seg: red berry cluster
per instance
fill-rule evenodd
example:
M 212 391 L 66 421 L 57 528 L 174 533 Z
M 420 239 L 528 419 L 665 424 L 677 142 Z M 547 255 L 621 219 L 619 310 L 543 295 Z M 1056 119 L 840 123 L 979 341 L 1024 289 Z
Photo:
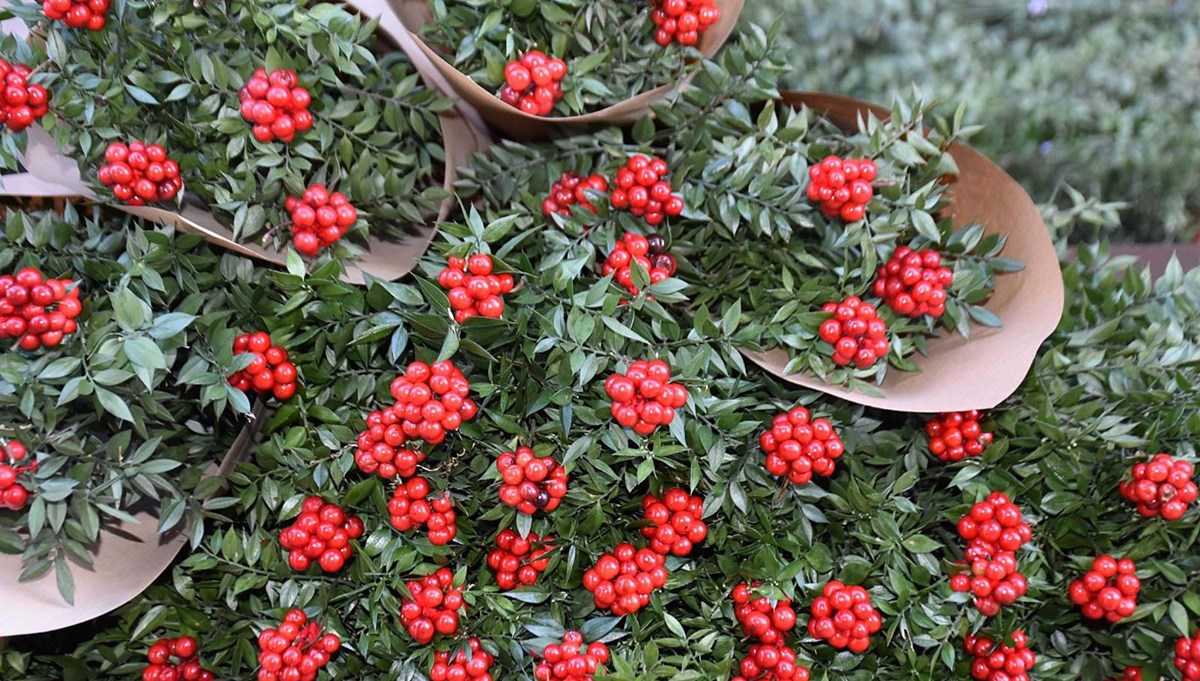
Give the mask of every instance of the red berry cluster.
M 586 191 L 604 192 L 608 191 L 608 183 L 602 176 L 594 174 L 585 178 L 571 172 L 566 172 L 553 184 L 549 194 L 542 202 L 542 211 L 547 218 L 553 214 L 569 215 L 571 205 L 578 205 L 594 213 L 598 212 L 596 207 L 590 203 Z
M 870 646 L 870 636 L 881 629 L 881 617 L 871 604 L 869 593 L 860 586 L 847 586 L 835 580 L 826 584 L 820 597 L 816 598 L 811 607 L 812 616 L 808 624 L 809 636 L 825 640 L 836 649 L 847 649 L 856 654 L 862 653 Z
M 633 362 L 624 374 L 614 373 L 605 380 L 605 392 L 613 400 L 610 410 L 616 421 L 623 427 L 631 428 L 640 435 L 650 435 L 661 425 L 668 425 L 675 419 L 675 410 L 684 406 L 688 399 L 687 389 L 681 384 L 670 382 L 671 374 L 669 365 L 663 360 L 656 359 L 651 361 L 639 360 Z
M 355 461 L 359 470 L 367 474 L 376 474 L 385 479 L 390 480 L 396 477 L 407 478 L 415 476 L 418 464 L 425 460 L 426 454 L 418 449 L 406 447 L 407 438 L 401 425 L 402 418 L 393 407 L 369 413 L 366 419 L 366 429 L 358 434 Z
M 438 280 L 440 285 L 448 291 L 448 297 L 456 322 L 461 323 L 472 317 L 479 316 L 495 319 L 501 318 L 504 310 L 503 295 L 511 292 L 514 286 L 514 280 L 511 274 L 493 274 L 493 262 L 491 256 L 484 254 L 475 254 L 466 259 L 454 257 L 448 258 L 448 266 L 439 273 Z
M 1197 485 L 1191 480 L 1194 470 L 1190 462 L 1175 459 L 1164 453 L 1158 453 L 1148 462 L 1139 462 L 1130 469 L 1132 479 L 1121 483 L 1120 490 L 1123 496 L 1136 506 L 1138 513 L 1145 517 L 1161 516 L 1168 521 L 1178 520 L 1186 513 L 1188 505 L 1197 499 Z
M 428 645 L 437 633 L 446 636 L 456 635 L 458 629 L 460 612 L 465 607 L 461 590 L 453 586 L 453 573 L 447 568 L 440 568 L 436 572 L 421 579 L 407 582 L 406 586 L 412 598 L 403 600 L 401 608 L 401 620 L 409 634 L 421 645 Z
M 311 99 L 310 91 L 299 86 L 297 74 L 292 70 L 278 69 L 269 73 L 260 67 L 239 91 L 240 111 L 244 119 L 253 124 L 253 135 L 258 141 L 266 143 L 278 139 L 286 144 L 292 142 L 296 134 L 311 129 L 313 122 L 312 114 L 308 109 Z
M 671 183 L 666 178 L 670 169 L 664 160 L 636 153 L 617 171 L 610 199 L 612 207 L 619 210 L 628 210 L 652 226 L 660 225 L 667 215 L 673 217 L 681 214 L 685 206 L 682 196 L 673 192 Z
M 877 174 L 877 166 L 873 161 L 862 159 L 844 159 L 831 155 L 809 169 L 810 184 L 807 189 L 807 196 L 811 201 L 819 203 L 822 213 L 830 217 L 839 217 L 846 222 L 855 222 L 864 218 L 866 207 L 874 196 L 872 182 Z
M 233 349 L 234 354 L 252 354 L 253 358 L 250 364 L 244 369 L 228 377 L 229 384 L 243 392 L 253 388 L 256 392 L 264 394 L 270 393 L 280 400 L 289 400 L 294 394 L 296 389 L 297 371 L 295 365 L 290 361 L 288 352 L 282 348 L 273 345 L 268 333 L 261 331 L 242 335 L 235 339 Z
M 1027 592 L 1027 580 L 1017 569 L 1015 552 L 1032 538 L 1031 528 L 1023 521 L 1021 510 L 1002 493 L 993 492 L 983 501 L 976 504 L 959 521 L 957 527 L 959 535 L 969 543 L 964 556 L 971 575 L 959 574 L 951 578 L 951 589 L 960 592 L 970 591 L 974 596 L 974 605 L 983 614 L 990 617 L 996 615 L 1002 606 L 1010 605 Z
M 935 318 L 941 317 L 945 312 L 946 288 L 953 283 L 953 271 L 942 265 L 941 255 L 932 249 L 914 250 L 907 246 L 901 246 L 895 251 L 890 260 L 879 268 L 873 288 L 874 293 L 899 314 L 912 318 L 928 315 Z
M 111 188 L 115 198 L 129 205 L 139 206 L 147 203 L 164 202 L 173 199 L 183 186 L 178 163 L 168 157 L 165 148 L 157 144 L 146 144 L 140 141 L 133 141 L 127 145 L 121 142 L 110 143 L 105 150 L 105 163 L 98 172 L 98 179 L 104 185 Z
M 265 629 L 258 637 L 260 652 L 258 659 L 260 666 L 257 675 L 258 681 L 314 681 L 318 671 L 328 663 L 329 659 L 342 646 L 339 637 L 332 633 L 323 633 L 319 624 L 308 620 L 304 612 L 297 608 L 287 612 L 283 621 L 278 627 Z
M 28 466 L 17 467 L 12 464 L 25 458 L 27 454 L 26 448 L 20 441 L 12 440 L 5 443 L 0 443 L 0 460 L 5 462 L 0 464 L 0 506 L 8 510 L 18 511 L 24 508 L 31 492 L 16 480 L 21 473 L 31 470 L 36 470 L 37 464 L 33 463 Z
M 299 571 L 306 570 L 315 559 L 321 568 L 324 572 L 337 572 L 352 555 L 350 540 L 359 538 L 364 530 L 364 523 L 356 516 L 349 516 L 338 506 L 315 496 L 306 498 L 302 504 L 301 513 L 292 524 L 280 533 L 280 544 L 289 551 L 288 560 L 290 568 Z
M 548 555 L 553 549 L 552 543 L 553 537 L 541 537 L 532 531 L 524 539 L 510 529 L 503 529 L 495 539 L 496 548 L 487 555 L 487 565 L 495 574 L 497 584 L 501 590 L 507 591 L 522 586 L 529 586 L 535 584 L 540 573 L 545 571 L 549 565 L 550 559 Z
M 1000 645 L 994 642 L 990 638 L 968 634 L 964 640 L 964 647 L 967 654 L 973 657 L 970 669 L 970 676 L 978 681 L 1029 681 L 1029 672 L 1035 664 L 1035 656 L 1032 650 L 1027 647 L 1027 638 L 1023 631 L 1017 630 L 1011 636 L 1014 645 Z
M 42 0 L 43 11 L 47 18 L 53 21 L 62 21 L 68 27 L 74 29 L 85 28 L 92 31 L 100 31 L 106 26 L 106 13 L 111 5 L 110 0 Z
M 651 17 L 656 26 L 655 41 L 662 46 L 667 46 L 673 41 L 686 46 L 692 46 L 696 44 L 701 33 L 720 19 L 720 11 L 713 0 L 651 0 L 654 7 Z
M 748 653 L 739 663 L 739 674 L 730 681 L 808 681 L 810 674 L 808 668 L 798 663 L 795 651 L 789 646 L 782 644 L 771 645 L 767 644 L 752 644 Z
M 456 514 L 453 508 L 453 501 L 447 492 L 431 500 L 427 500 L 430 490 L 429 484 L 423 477 L 414 477 L 394 490 L 392 499 L 388 503 L 388 509 L 391 525 L 403 533 L 426 525 L 430 543 L 439 546 L 447 544 L 457 535 Z
M 349 202 L 346 196 L 340 192 L 329 192 L 323 184 L 314 184 L 306 189 L 301 197 L 289 196 L 285 201 L 285 208 L 290 214 L 292 224 L 293 244 L 297 251 L 306 256 L 315 256 L 324 248 L 328 248 L 338 241 L 358 219 L 357 211 Z
M 1082 614 L 1089 619 L 1106 619 L 1111 623 L 1116 623 L 1133 614 L 1137 606 L 1136 600 L 1141 584 L 1135 573 L 1136 567 L 1133 561 L 1127 558 L 1118 560 L 1109 555 L 1099 555 L 1093 561 L 1091 569 L 1081 578 L 1072 581 L 1069 587 L 1069 597 L 1074 604 L 1080 606 Z
M 601 273 L 605 275 L 614 274 L 615 281 L 635 297 L 640 291 L 633 281 L 632 270 L 632 263 L 636 261 L 647 271 L 650 284 L 658 283 L 674 275 L 677 268 L 675 258 L 665 252 L 666 246 L 665 240 L 661 235 L 642 236 L 628 231 L 614 246 L 601 267 Z
M 591 681 L 592 677 L 609 660 L 609 650 L 603 642 L 594 642 L 584 647 L 582 635 L 576 631 L 566 631 L 561 644 L 550 643 L 544 647 L 541 654 L 542 660 L 535 669 L 535 680 L 540 681 Z
M 434 662 L 429 675 L 431 681 L 493 681 L 489 670 L 494 662 L 494 657 L 483 648 L 479 639 L 475 637 L 470 637 L 467 642 L 470 649 L 469 658 L 466 650 L 460 649 L 452 659 L 448 651 L 438 651 L 434 653 Z
M 647 605 L 652 593 L 666 584 L 668 577 L 664 557 L 647 548 L 637 549 L 631 544 L 621 543 L 612 552 L 603 554 L 594 567 L 587 570 L 583 577 L 583 587 L 592 594 L 595 607 L 601 610 L 611 610 L 614 615 L 621 616 L 636 612 Z
M 197 641 L 192 637 L 185 636 L 174 639 L 168 638 L 161 639 L 151 645 L 147 653 L 148 666 L 143 670 L 142 681 L 213 681 L 215 677 L 213 672 L 203 669 L 199 661 Z M 172 656 L 178 660 L 172 661 Z
M 780 600 L 774 603 L 764 596 L 755 596 L 752 590 L 760 586 L 759 581 L 750 584 L 742 583 L 734 587 L 731 596 L 734 606 L 734 615 L 742 628 L 743 634 L 769 646 L 782 645 L 786 636 L 794 629 L 797 620 L 797 616 L 790 600 Z
M 925 425 L 925 431 L 929 439 L 929 451 L 942 461 L 949 462 L 959 461 L 967 457 L 980 456 L 993 440 L 993 434 L 982 430 L 980 423 L 981 413 L 975 409 L 963 412 L 952 412 L 944 413 L 927 421 Z
M 37 84 L 29 85 L 26 80 L 32 70 L 27 65 L 16 63 L 10 64 L 0 58 L 0 79 L 3 83 L 3 93 L 0 97 L 0 126 L 6 125 L 11 132 L 20 132 L 48 113 L 48 94 L 43 86 Z M 108 0 L 102 0 L 107 4 Z
M 793 484 L 805 484 L 811 481 L 814 474 L 829 478 L 835 470 L 835 461 L 844 453 L 845 447 L 829 420 L 824 418 L 810 419 L 810 413 L 805 407 L 797 406 L 786 412 L 775 416 L 770 429 L 760 435 L 760 446 L 766 455 L 765 468 L 772 474 L 778 476 L 786 475 Z
M 1182 673 L 1183 681 L 1200 681 L 1200 632 L 1198 632 L 1190 639 L 1183 637 L 1176 640 L 1174 665 Z
M 1140 667 L 1132 666 L 1126 666 L 1124 669 L 1120 678 L 1109 680 L 1112 681 L 1142 681 L 1142 670 Z
M 66 279 L 48 279 L 36 268 L 28 267 L 20 270 L 14 275 L 0 275 L 0 339 L 17 338 L 19 347 L 27 351 L 34 351 L 41 347 L 54 347 L 60 344 L 64 336 L 76 332 L 77 326 L 76 319 L 82 311 L 78 287 L 73 287 L 74 281 Z
M 528 115 L 545 116 L 550 115 L 555 103 L 564 96 L 561 84 L 567 73 L 567 65 L 562 59 L 548 58 L 543 52 L 532 50 L 522 54 L 520 58 L 507 64 L 504 71 L 505 85 L 500 88 L 499 96 L 503 102 L 520 110 Z
M 498 495 L 502 503 L 515 508 L 522 513 L 531 515 L 540 510 L 548 513 L 557 509 L 567 491 L 568 476 L 564 467 L 559 464 L 553 456 L 538 457 L 530 447 L 520 446 L 515 453 L 502 452 L 495 463 L 503 481 Z
M 707 524 L 702 520 L 703 510 L 703 499 L 698 496 L 691 496 L 684 489 L 674 488 L 665 493 L 661 499 L 648 494 L 643 500 L 644 517 L 653 524 L 642 529 L 642 533 L 649 541 L 649 549 L 665 557 L 668 553 L 681 557 L 690 555 L 695 545 L 703 541 L 707 536 Z
M 860 369 L 868 368 L 888 354 L 887 325 L 877 314 L 876 307 L 852 295 L 840 303 L 828 302 L 822 308 L 823 312 L 833 314 L 833 318 L 824 321 L 819 328 L 819 335 L 822 340 L 833 346 L 832 360 L 836 366 L 846 366 L 852 362 Z
M 402 419 L 401 425 L 406 437 L 410 439 L 419 438 L 430 444 L 438 444 L 444 440 L 446 432 L 457 430 L 463 421 L 470 421 L 477 412 L 476 404 L 468 397 L 470 386 L 461 371 L 447 359 L 430 365 L 422 362 L 413 362 L 406 369 L 405 373 L 392 381 L 391 392 L 397 403 L 393 408 Z

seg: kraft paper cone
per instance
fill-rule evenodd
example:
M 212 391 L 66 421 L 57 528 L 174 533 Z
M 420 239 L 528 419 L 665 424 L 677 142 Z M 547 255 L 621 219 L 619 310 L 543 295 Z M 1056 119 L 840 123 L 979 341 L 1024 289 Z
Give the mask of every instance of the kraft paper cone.
M 542 117 L 526 114 L 502 102 L 494 92 L 488 91 L 447 61 L 419 37 L 417 32 L 433 18 L 427 0 L 387 0 L 410 32 L 410 37 L 437 72 L 438 78 L 448 83 L 451 92 L 459 97 L 489 124 L 511 138 L 523 140 L 547 139 L 554 131 L 565 130 L 574 131 L 596 125 L 628 125 L 650 112 L 652 106 L 666 99 L 670 93 L 686 85 L 690 77 L 677 83 L 661 86 L 600 110 L 581 115 L 554 117 Z M 720 19 L 702 34 L 696 47 L 707 57 L 713 56 L 731 34 L 744 5 L 744 0 L 715 0 L 722 13 Z
M 287 251 L 252 241 L 238 242 L 230 229 L 221 223 L 185 190 L 184 207 L 176 209 L 153 206 L 138 207 L 114 204 L 120 210 L 163 225 L 173 225 L 183 231 L 200 235 L 210 242 L 241 254 L 277 265 L 285 265 Z M 345 281 L 358 284 L 364 283 L 366 275 L 387 280 L 396 280 L 410 273 L 430 244 L 436 231 L 434 224 L 414 225 L 414 232 L 394 239 L 369 238 L 364 253 L 356 260 L 346 262 Z M 96 196 L 82 179 L 75 160 L 58 152 L 53 140 L 38 125 L 28 129 L 27 151 L 21 161 L 30 174 L 46 183 L 51 194 L 20 193 L 10 188 L 0 188 L 0 194 L 14 196 L 68 196 L 96 200 Z M 472 154 L 487 148 L 490 141 L 454 109 L 440 115 L 445 154 L 444 190 L 451 193 L 458 176 L 458 168 L 468 162 Z M 380 31 L 409 54 L 417 71 L 423 75 L 430 87 L 441 88 L 435 78 L 430 82 L 431 68 L 415 45 L 409 33 L 384 0 L 354 0 L 346 4 L 367 16 L 380 18 Z M 456 204 L 452 195 L 442 202 L 436 220 L 440 222 L 446 219 Z M 24 35 L 24 23 L 17 20 L 13 26 L 4 22 L 4 30 Z M 26 179 L 19 183 L 28 188 L 37 188 L 37 184 Z
M 947 213 L 957 229 L 972 223 L 983 223 L 986 233 L 1003 235 L 1008 239 L 1003 255 L 1020 261 L 1025 265 L 1023 271 L 997 276 L 994 293 L 984 306 L 1003 321 L 1001 329 L 972 324 L 970 340 L 946 332 L 928 342 L 928 356 L 916 355 L 910 358 L 919 368 L 919 372 L 888 371 L 877 396 L 858 393 L 805 374 L 782 374 L 789 360 L 786 349 L 742 353 L 765 370 L 789 382 L 867 406 L 896 411 L 924 413 L 992 408 L 1014 393 L 1024 379 L 1043 341 L 1055 330 L 1063 312 L 1064 284 L 1055 249 L 1036 206 L 1022 187 L 994 163 L 967 145 L 955 143 L 949 149 L 961 171 L 951 184 L 953 202 Z M 890 115 L 887 109 L 843 96 L 820 93 L 784 93 L 781 100 L 794 107 L 805 106 L 822 113 L 844 130 L 858 130 L 858 115 L 869 112 L 882 119 Z
M 19 613 L 17 617 L 0 618 L 0 637 L 18 636 L 57 630 L 99 617 L 129 602 L 151 585 L 171 564 L 186 542 L 187 530 L 180 528 L 161 536 L 156 533 L 158 518 L 156 509 L 148 508 L 132 514 L 140 521 L 136 524 L 118 521 L 102 526 L 98 540 L 92 547 L 93 566 L 89 568 L 72 562 L 71 568 L 75 583 L 74 606 L 66 603 L 58 591 L 53 569 L 37 580 L 23 583 L 18 581 L 22 568 L 20 555 L 0 555 L 0 593 L 6 602 L 6 612 Z M 254 443 L 265 409 L 260 401 L 254 408 L 254 418 L 242 431 L 220 463 L 206 471 L 206 476 L 226 476 Z

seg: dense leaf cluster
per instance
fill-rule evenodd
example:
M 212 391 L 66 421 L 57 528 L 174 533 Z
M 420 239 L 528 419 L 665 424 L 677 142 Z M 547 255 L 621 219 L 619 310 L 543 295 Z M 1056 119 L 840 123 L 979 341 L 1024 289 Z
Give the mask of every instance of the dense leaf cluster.
M 341 5 L 266 4 L 248 0 L 200 3 L 131 1 L 115 5 L 119 17 L 104 32 L 74 31 L 53 23 L 45 28 L 45 43 L 31 48 L 12 37 L 4 37 L 0 54 L 35 65 L 49 59 L 42 78 L 53 96 L 53 113 L 44 120 L 62 150 L 78 159 L 83 177 L 92 183 L 108 142 L 139 140 L 162 143 L 180 165 L 187 193 L 213 210 L 240 237 L 287 243 L 285 198 L 319 182 L 346 194 L 363 216 L 371 235 L 397 235 L 435 212 L 445 193 L 442 188 L 444 155 L 438 115 L 451 103 L 423 86 L 409 59 L 375 33 L 377 21 L 365 21 Z M 238 90 L 257 68 L 292 68 L 313 97 L 314 127 L 291 144 L 257 142 L 239 111 Z M 17 3 L 13 11 L 33 25 L 41 15 L 41 3 Z M 15 169 L 12 142 L 6 141 L 0 166 Z

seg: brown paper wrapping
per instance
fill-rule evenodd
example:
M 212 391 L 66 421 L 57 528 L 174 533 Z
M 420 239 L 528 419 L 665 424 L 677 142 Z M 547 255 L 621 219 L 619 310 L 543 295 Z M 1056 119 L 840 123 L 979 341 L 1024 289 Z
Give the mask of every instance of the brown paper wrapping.
M 687 84 L 690 78 L 678 83 L 661 86 L 600 110 L 580 115 L 556 117 L 542 117 L 526 114 L 502 102 L 494 93 L 485 89 L 444 59 L 418 36 L 417 32 L 433 19 L 427 0 L 387 0 L 410 32 L 411 38 L 437 72 L 437 78 L 448 83 L 452 93 L 456 95 L 489 124 L 511 138 L 525 140 L 545 139 L 557 130 L 577 131 L 595 125 L 626 125 L 634 122 L 649 112 L 652 106 L 664 100 L 673 91 Z M 707 56 L 712 57 L 731 34 L 744 5 L 744 0 L 715 0 L 722 13 L 720 19 L 702 34 L 696 48 Z
M 20 616 L 0 618 L 0 637 L 19 636 L 57 630 L 99 617 L 129 602 L 148 587 L 169 567 L 186 543 L 187 528 L 178 528 L 161 536 L 157 534 L 157 508 L 146 508 L 132 514 L 141 522 L 135 523 L 116 521 L 102 525 L 97 542 L 91 547 L 93 564 L 90 568 L 71 561 L 71 568 L 75 583 L 74 605 L 68 604 L 58 592 L 54 568 L 36 580 L 22 583 L 18 578 L 22 571 L 21 555 L 0 555 L 0 591 L 6 602 L 6 611 Z M 261 400 L 254 407 L 253 418 L 241 432 L 219 463 L 205 472 L 205 476 L 226 476 L 252 447 L 266 411 Z
M 28 129 L 29 140 L 27 151 L 22 161 L 32 178 L 23 178 L 17 182 L 25 191 L 0 186 L 0 195 L 21 196 L 65 196 L 95 200 L 96 196 L 82 179 L 76 161 L 59 153 L 52 139 L 37 126 Z M 189 204 L 179 209 L 150 206 L 136 207 L 114 204 L 120 210 L 164 225 L 171 224 L 183 231 L 198 234 L 210 242 L 241 254 L 277 265 L 285 265 L 287 251 L 253 242 L 238 242 L 231 231 L 204 209 Z M 410 272 L 427 249 L 436 231 L 434 224 L 415 225 L 415 231 L 395 239 L 370 238 L 363 254 L 355 261 L 346 263 L 345 281 L 363 283 L 366 275 L 387 280 L 396 280 Z M 452 191 L 459 167 L 467 163 L 472 154 L 487 147 L 489 140 L 464 118 L 462 113 L 452 109 L 440 116 L 445 152 L 444 189 Z M 384 0 L 350 0 L 347 4 L 367 17 L 380 17 L 380 31 L 407 53 L 430 87 L 440 89 L 446 88 L 398 18 Z M 441 205 L 435 220 L 443 221 L 455 207 L 455 199 L 449 196 Z M 4 22 L 3 30 L 23 36 L 27 34 L 23 21 Z M 51 194 L 27 193 L 41 189 Z
M 949 332 L 928 341 L 928 356 L 916 355 L 911 358 L 920 371 L 907 373 L 890 368 L 882 385 L 876 386 L 879 395 L 870 395 L 827 384 L 812 375 L 781 373 L 789 360 L 786 349 L 742 353 L 765 370 L 789 382 L 867 406 L 896 411 L 924 413 L 993 408 L 1014 392 L 1024 379 L 1043 341 L 1054 331 L 1063 312 L 1064 284 L 1055 249 L 1037 208 L 1022 187 L 994 163 L 967 145 L 955 143 L 949 149 L 961 171 L 951 184 L 953 202 L 948 212 L 956 229 L 977 222 L 984 225 L 986 233 L 1007 236 L 1004 255 L 1023 262 L 1023 271 L 998 276 L 994 293 L 984 306 L 1003 320 L 1001 329 L 972 324 L 970 340 Z M 859 113 L 872 112 L 877 118 L 888 118 L 888 109 L 846 97 L 826 93 L 783 93 L 782 100 L 793 107 L 803 105 L 822 113 L 845 130 L 857 130 Z

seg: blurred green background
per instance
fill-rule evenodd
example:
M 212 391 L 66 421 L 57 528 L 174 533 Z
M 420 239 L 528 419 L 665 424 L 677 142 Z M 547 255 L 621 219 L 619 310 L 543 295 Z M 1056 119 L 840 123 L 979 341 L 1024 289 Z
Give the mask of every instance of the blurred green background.
M 967 120 L 985 127 L 972 141 L 1015 176 L 1040 203 L 1079 204 L 1079 194 L 1120 203 L 1120 222 L 1097 218 L 1094 231 L 1118 240 L 1191 241 L 1200 233 L 1200 0 L 868 0 L 864 2 L 832 2 L 828 0 L 748 0 L 744 15 L 767 27 L 781 21 L 780 35 L 796 59 L 788 87 L 839 92 L 887 104 L 895 94 L 910 95 L 914 86 L 949 113 L 961 102 L 967 103 Z

